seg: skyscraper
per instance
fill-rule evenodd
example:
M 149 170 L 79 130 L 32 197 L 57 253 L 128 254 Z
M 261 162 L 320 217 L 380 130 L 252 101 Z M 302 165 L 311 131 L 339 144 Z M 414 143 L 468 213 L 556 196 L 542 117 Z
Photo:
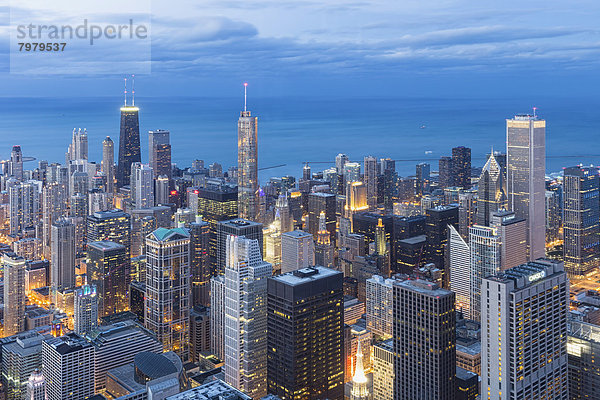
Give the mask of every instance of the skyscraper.
M 331 269 L 316 266 L 276 276 L 268 279 L 268 342 L 267 375 L 269 392 L 285 399 L 321 399 L 342 400 L 344 396 L 343 383 L 344 377 L 343 354 L 343 273 Z
M 67 157 L 67 161 L 78 160 L 88 160 L 88 137 L 86 128 L 82 132 L 81 128 L 77 129 L 74 128 L 72 135 L 72 142 L 69 146 Z
M 500 272 L 501 268 L 501 238 L 497 235 L 497 231 L 493 228 L 475 225 L 470 228 L 469 246 L 470 250 L 470 302 L 469 306 L 470 310 L 469 318 L 480 322 L 482 309 L 481 298 L 481 285 L 484 278 Z
M 199 304 L 207 306 L 210 304 L 210 279 L 212 275 L 211 267 L 208 256 L 210 232 L 208 222 L 203 221 L 200 216 L 196 216 L 196 221 L 188 225 L 188 230 L 190 234 L 190 260 L 192 307 Z
M 482 331 L 481 392 L 487 394 L 487 399 L 568 399 L 567 358 L 567 322 L 569 286 L 562 262 L 541 259 L 506 270 L 498 274 L 484 279 L 482 285 L 481 333 Z
M 128 305 L 127 294 L 129 279 L 130 261 L 127 254 L 126 248 L 121 244 L 110 241 L 96 241 L 88 243 L 87 252 L 87 282 L 91 285 L 95 285 L 98 298 L 98 315 L 102 317 L 126 310 Z
M 526 221 L 516 217 L 515 213 L 511 211 L 498 211 L 491 214 L 490 226 L 496 230 L 496 233 L 500 238 L 502 244 L 501 249 L 501 269 L 504 270 L 527 262 L 527 244 Z
M 569 385 L 569 399 L 580 399 L 589 398 L 592 393 L 597 393 L 597 389 L 600 378 L 600 369 L 597 361 L 600 356 L 600 326 L 595 324 L 578 321 L 571 319 L 568 322 L 568 333 L 567 346 L 569 370 L 568 369 Z
M 144 321 L 146 327 L 157 335 L 158 340 L 162 342 L 164 351 L 172 351 L 178 354 L 182 360 L 187 360 L 189 355 L 189 323 L 190 301 L 190 236 L 187 230 L 180 228 L 171 229 L 159 228 L 146 237 L 146 255 L 147 259 L 145 312 Z M 154 277 L 163 277 L 160 280 Z
M 121 244 L 125 247 L 129 258 L 131 244 L 130 231 L 131 233 L 130 215 L 119 209 L 112 209 L 92 214 L 87 217 L 87 242 L 102 241 L 112 241 Z
M 121 114 L 120 126 L 119 149 L 117 171 L 117 186 L 121 187 L 129 185 L 130 181 L 131 164 L 135 162 L 141 162 L 140 136 L 139 127 L 139 108 L 134 105 L 128 106 L 126 100 L 124 106 L 120 108 Z
M 136 162 L 132 164 L 131 173 L 131 197 L 134 204 L 135 208 L 149 208 L 154 206 L 154 173 L 152 168 L 145 164 Z
M 220 360 L 224 360 L 225 356 L 224 343 L 224 329 L 225 307 L 225 282 L 224 275 L 217 275 L 212 277 L 210 281 L 211 287 L 210 295 L 211 299 L 210 314 L 211 350 Z
M 488 159 L 482 170 L 478 184 L 477 214 L 476 223 L 483 226 L 489 226 L 491 214 L 506 207 L 506 196 L 504 190 L 504 181 L 501 168 L 492 154 Z
M 449 251 L 449 289 L 455 293 L 456 306 L 457 310 L 462 312 L 465 317 L 470 316 L 471 292 L 470 281 L 471 277 L 470 260 L 470 248 L 468 243 L 456 229 L 454 226 L 449 226 L 449 241 L 448 245 Z
M 227 261 L 225 268 L 224 323 L 224 365 L 225 381 L 236 388 L 245 392 L 255 399 L 265 396 L 267 392 L 267 283 L 267 279 L 272 273 L 272 265 L 262 260 L 258 240 L 254 240 L 243 237 L 229 236 L 226 242 L 226 249 Z
M 471 186 L 471 149 L 463 146 L 452 148 L 452 161 L 453 181 L 454 185 L 468 190 Z
M 315 239 L 317 238 L 319 229 L 319 220 L 321 212 L 325 212 L 325 218 L 326 228 L 330 235 L 330 241 L 335 244 L 336 226 L 336 195 L 329 193 L 322 193 L 310 193 L 308 197 L 308 232 L 312 234 Z
M 5 253 L 2 257 L 2 265 L 4 272 L 4 325 L 4 336 L 11 336 L 25 330 L 25 259 L 13 253 Z
M 106 177 L 107 184 L 106 185 L 106 191 L 109 193 L 115 193 L 115 177 L 114 154 L 114 143 L 108 135 L 103 142 L 103 147 L 102 156 L 101 169 L 103 173 Z
M 394 282 L 394 326 L 393 330 L 394 348 L 394 368 L 395 380 L 393 400 L 411 400 L 418 399 L 453 400 L 455 395 L 456 344 L 455 331 L 455 297 L 453 292 L 440 288 L 434 283 L 418 280 L 409 280 Z
M 155 176 L 165 175 L 171 178 L 171 156 L 170 137 L 170 133 L 168 130 L 158 129 L 156 130 L 152 130 L 148 132 L 149 144 L 148 150 L 149 158 L 148 164 L 155 173 Z
M 416 165 L 416 188 L 415 188 L 417 196 L 422 196 L 424 192 L 425 192 L 429 185 L 430 177 L 430 164 L 426 163 L 420 163 Z
M 448 239 L 448 225 L 458 226 L 458 206 L 439 206 L 426 210 L 426 229 L 427 243 L 429 251 L 429 258 L 431 262 L 435 263 L 439 269 L 445 269 L 445 249 Z
M 262 251 L 263 247 L 263 226 L 261 223 L 240 219 L 233 219 L 231 220 L 221 221 L 217 223 L 217 260 L 215 273 L 223 274 L 227 260 L 227 240 L 230 235 L 237 236 L 243 236 L 248 239 L 254 239 L 259 241 L 259 251 Z
M 533 115 L 518 115 L 511 119 L 507 119 L 507 183 L 508 207 L 514 211 L 517 217 L 527 220 L 527 228 L 528 260 L 534 260 L 545 256 L 545 132 L 546 122 Z
M 372 332 L 377 335 L 385 337 L 392 337 L 393 331 L 393 279 L 385 279 L 381 276 L 375 275 L 366 280 L 366 300 L 365 304 L 366 318 L 366 327 Z
M 443 156 L 439 158 L 438 177 L 438 183 L 440 188 L 444 188 L 454 186 L 453 183 L 454 183 L 452 165 L 452 157 Z
M 84 285 L 74 291 L 74 332 L 80 335 L 92 332 L 98 325 L 98 299 L 95 285 Z
M 65 185 L 53 182 L 55 183 L 47 183 L 44 187 L 42 193 L 42 239 L 45 258 L 51 258 L 51 228 L 53 223 L 58 219 L 66 215 L 67 211 L 67 205 L 68 193 Z
M 241 112 L 238 121 L 238 217 L 254 221 L 256 220 L 258 213 L 258 170 L 257 133 L 258 117 L 251 117 L 251 112 L 246 109 L 246 92 L 247 84 L 244 84 L 245 90 L 245 94 L 244 111 Z
M 600 260 L 600 201 L 599 197 L 600 181 L 597 168 L 579 166 L 563 169 L 563 191 L 563 221 L 564 243 L 564 255 L 565 269 L 570 277 L 575 277 L 583 275 L 597 267 Z
M 8 342 L 4 342 L 2 346 L 2 383 L 6 400 L 22 400 L 27 389 L 28 378 L 35 370 L 41 368 L 42 362 L 41 352 L 43 335 L 33 331 L 29 331 L 17 335 L 16 339 Z
M 364 182 L 366 187 L 367 195 L 367 201 L 368 207 L 372 210 L 376 208 L 378 203 L 377 194 L 378 189 L 377 184 L 377 178 L 379 174 L 378 167 L 377 159 L 372 156 L 368 156 L 364 158 Z
M 361 347 L 361 341 L 358 341 L 356 356 L 356 366 L 354 374 L 352 380 L 352 386 L 350 400 L 370 400 L 370 395 L 368 387 L 368 381 L 366 376 L 364 372 L 363 361 L 364 356 Z
M 326 225 L 326 219 L 325 212 L 321 211 L 319 218 L 319 228 L 316 241 L 315 248 L 315 265 L 324 266 L 331 269 L 334 265 L 334 258 L 335 248 L 331 243 L 329 230 L 327 232 Z
M 38 182 L 41 186 L 41 182 L 28 181 L 19 183 L 9 188 L 9 200 L 10 212 L 9 216 L 10 222 L 10 233 L 15 234 L 20 233 L 23 229 L 34 226 L 38 221 L 40 210 L 40 199 Z
M 75 287 L 75 266 L 76 250 L 75 225 L 63 218 L 56 221 L 52 224 L 51 267 L 51 286 L 53 291 Z
M 374 366 L 373 371 L 373 400 L 388 400 L 393 397 L 394 389 L 394 358 L 393 339 L 389 339 L 385 341 L 377 343 L 373 346 L 373 362 Z
M 315 261 L 315 252 L 313 236 L 309 233 L 303 231 L 296 230 L 296 231 L 288 232 L 281 234 L 281 273 L 285 273 L 304 268 L 314 265 Z

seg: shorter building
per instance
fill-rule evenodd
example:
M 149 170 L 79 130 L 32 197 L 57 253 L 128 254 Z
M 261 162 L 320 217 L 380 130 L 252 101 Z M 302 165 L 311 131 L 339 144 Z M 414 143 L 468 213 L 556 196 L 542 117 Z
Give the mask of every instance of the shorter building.
M 362 317 L 365 312 L 365 303 L 360 302 L 358 298 L 348 296 L 344 296 L 344 324 L 348 325 L 352 325 L 356 323 Z
M 181 393 L 169 397 L 165 400 L 234 400 L 251 400 L 252 398 L 222 381 L 217 379 Z
M 456 367 L 456 391 L 455 400 L 477 400 L 479 392 L 479 379 L 478 375 L 469 371 L 462 369 L 464 368 Z
M 210 351 L 211 340 L 210 321 L 210 308 L 200 305 L 196 305 L 190 312 L 190 362 L 197 362 L 199 358 L 199 353 L 207 351 Z
M 304 268 L 314 265 L 315 257 L 315 251 L 313 235 L 304 231 L 296 230 L 297 231 L 286 232 L 281 235 L 281 274 Z
M 389 339 L 385 341 L 375 344 L 373 348 L 374 349 L 373 370 L 373 400 L 389 400 L 394 392 L 394 358 L 393 339 Z
M 37 369 L 41 368 L 42 362 L 41 352 L 43 336 L 34 332 L 26 332 L 17 336 L 15 340 L 2 344 L 2 383 L 7 400 L 18 400 L 23 399 L 26 392 L 26 388 L 29 376 Z
M 600 387 L 600 366 L 597 361 L 600 356 L 600 326 L 576 321 L 570 320 L 568 326 L 567 350 L 568 357 L 569 394 L 571 399 L 575 399 L 586 398 L 594 393 L 597 394 Z

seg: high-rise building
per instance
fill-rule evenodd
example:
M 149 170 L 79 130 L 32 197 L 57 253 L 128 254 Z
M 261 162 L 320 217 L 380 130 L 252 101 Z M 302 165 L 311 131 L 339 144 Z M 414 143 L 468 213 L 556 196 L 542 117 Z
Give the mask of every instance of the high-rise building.
M 164 351 L 173 351 L 184 360 L 188 360 L 189 341 L 190 281 L 190 236 L 188 231 L 182 228 L 167 229 L 159 228 L 146 237 L 146 257 L 147 257 L 145 314 L 144 321 L 146 327 L 157 335 L 158 340 L 162 342 Z M 163 277 L 159 281 L 156 277 Z
M 88 211 L 89 215 L 99 211 L 105 211 L 112 208 L 112 198 L 110 194 L 101 189 L 93 188 L 88 191 Z
M 220 360 L 224 360 L 225 356 L 224 343 L 224 328 L 225 306 L 225 282 L 224 275 L 218 275 L 212 277 L 210 282 L 211 284 L 210 298 L 211 296 L 210 319 L 211 350 Z
M 546 226 L 546 243 L 551 245 L 561 239 L 562 215 L 562 185 L 557 189 L 551 188 L 555 190 L 546 190 L 545 194 Z
M 507 270 L 498 274 L 484 279 L 482 283 L 482 293 L 481 326 L 482 338 L 481 391 L 484 397 L 490 399 L 569 399 L 567 341 L 567 319 L 569 296 L 569 286 L 562 262 L 540 259 Z
M 27 389 L 28 378 L 34 371 L 42 366 L 42 360 L 41 353 L 43 336 L 35 331 L 29 331 L 20 334 L 13 340 L 2 344 L 2 382 L 6 400 L 19 400 L 23 399 Z
M 304 231 L 296 230 L 296 231 L 288 232 L 281 234 L 281 273 L 285 273 L 315 265 L 315 249 L 313 235 Z
M 42 371 L 45 379 L 48 398 L 55 400 L 83 400 L 95 394 L 94 385 L 95 357 L 94 348 L 90 343 L 80 336 L 74 333 L 70 333 L 64 336 L 47 339 L 42 342 Z
M 88 243 L 87 252 L 87 283 L 96 287 L 99 317 L 103 317 L 127 310 L 128 302 L 127 295 L 129 280 L 130 261 L 125 247 L 121 244 L 110 241 L 97 241 Z
M 367 189 L 366 185 L 362 182 L 349 182 L 346 189 L 346 201 L 344 207 L 344 212 L 343 216 L 353 222 L 353 217 L 356 213 L 369 210 L 369 207 L 367 201 Z
M 393 339 L 389 339 L 382 342 L 376 343 L 373 347 L 373 400 L 388 400 L 393 398 L 394 388 L 394 358 Z
M 248 239 L 258 240 L 260 252 L 263 248 L 263 226 L 261 223 L 240 219 L 231 219 L 233 220 L 219 221 L 217 224 L 217 258 L 216 269 L 212 274 L 220 274 L 224 273 L 224 269 L 227 261 L 226 256 L 227 240 L 230 235 L 237 236 L 243 236 Z
M 87 242 L 102 241 L 111 241 L 124 245 L 129 257 L 131 244 L 130 232 L 131 230 L 130 221 L 130 215 L 119 209 L 113 209 L 95 213 L 87 217 Z
M 452 187 L 454 184 L 452 164 L 452 157 L 443 156 L 439 158 L 438 177 L 438 184 L 440 188 Z
M 42 238 L 45 258 L 51 258 L 51 227 L 54 222 L 67 214 L 68 192 L 65 184 L 53 183 L 47 183 L 42 190 Z
M 377 194 L 378 187 L 377 186 L 377 178 L 379 174 L 379 170 L 377 160 L 374 156 L 368 156 L 364 158 L 364 181 L 366 188 L 367 202 L 369 209 L 375 209 L 378 203 Z
M 127 106 L 126 101 L 124 105 L 120 110 L 121 112 L 118 162 L 116 175 L 118 187 L 128 186 L 130 182 L 131 165 L 135 162 L 141 162 L 140 134 L 139 127 L 139 108 L 134 105 Z
M 62 289 L 71 288 L 75 286 L 75 268 L 76 248 L 75 225 L 63 218 L 56 221 L 52 224 L 51 267 L 51 286 L 54 291 Z
M 366 280 L 366 300 L 365 304 L 366 318 L 366 327 L 374 334 L 384 337 L 391 337 L 393 333 L 393 279 L 385 279 L 381 276 L 375 275 Z
M 498 211 L 491 214 L 490 226 L 495 229 L 496 235 L 499 236 L 502 244 L 501 249 L 501 269 L 504 270 L 527 262 L 527 230 L 526 221 L 516 217 L 515 213 L 511 211 Z
M 317 238 L 315 246 L 315 265 L 324 266 L 328 268 L 333 268 L 334 264 L 335 250 L 333 245 L 331 244 L 330 235 L 326 228 L 326 220 L 325 213 L 321 211 L 319 218 L 319 229 L 317 234 Z
M 477 191 L 473 189 L 469 189 L 461 192 L 458 196 L 459 212 L 459 233 L 468 241 L 468 233 L 469 227 L 476 223 L 477 203 Z
M 445 249 L 448 239 L 448 225 L 458 226 L 458 206 L 450 205 L 440 206 L 426 210 L 426 229 L 427 243 L 429 251 L 429 261 L 434 263 L 438 269 L 445 270 Z
M 114 154 L 114 143 L 108 135 L 103 142 L 103 149 L 102 153 L 103 155 L 101 165 L 101 169 L 103 173 L 106 177 L 107 184 L 106 185 L 106 193 L 115 193 L 115 177 Z
M 394 400 L 434 399 L 441 400 L 453 400 L 455 396 L 456 348 L 455 325 L 455 297 L 453 292 L 440 288 L 434 283 L 418 280 L 408 280 L 394 282 L 394 326 L 393 330 L 394 350 L 394 366 L 395 382 L 393 396 Z
M 507 185 L 508 207 L 515 212 L 517 217 L 527 220 L 527 230 L 528 260 L 534 260 L 545 256 L 545 132 L 546 122 L 534 116 L 528 115 L 518 115 L 511 119 L 507 119 Z
M 454 186 L 461 187 L 468 190 L 471 186 L 471 149 L 463 146 L 452 148 L 452 162 L 453 180 Z
M 329 193 L 310 193 L 308 196 L 308 232 L 312 234 L 315 239 L 317 238 L 319 227 L 319 219 L 321 212 L 325 213 L 326 228 L 330 235 L 330 239 L 332 243 L 335 243 L 336 226 L 336 195 Z
M 210 304 L 210 279 L 212 275 L 211 267 L 208 256 L 209 247 L 210 231 L 208 222 L 203 221 L 200 216 L 196 216 L 196 221 L 188 225 L 188 230 L 190 234 L 190 261 L 192 306 L 200 304 L 207 306 Z
M 74 291 L 74 332 L 80 335 L 92 332 L 98 325 L 98 300 L 96 286 L 94 285 L 84 285 Z
M 600 369 L 597 360 L 600 355 L 600 326 L 595 324 L 582 322 L 570 319 L 568 322 L 568 336 L 567 343 L 568 361 L 569 393 L 570 399 L 579 399 L 590 398 L 592 393 L 597 393 L 600 382 Z
M 341 153 L 337 155 L 335 160 L 336 168 L 338 174 L 342 175 L 343 173 L 344 166 L 349 160 L 348 155 L 344 154 Z
M 190 313 L 190 362 L 199 362 L 199 352 L 210 351 L 211 343 L 210 316 L 210 309 L 202 305 L 198 305 L 193 307 Z
M 323 267 L 316 266 L 273 277 L 268 280 L 268 346 L 267 375 L 269 392 L 283 399 L 323 399 L 340 400 L 344 398 L 343 331 L 343 273 Z
M 48 400 L 46 390 L 46 386 L 45 379 L 42 373 L 39 369 L 35 369 L 31 374 L 27 382 L 26 393 L 26 400 Z
M 482 170 L 478 184 L 477 213 L 476 224 L 484 226 L 489 226 L 491 213 L 504 209 L 507 206 L 506 201 L 506 196 L 504 190 L 504 180 L 501 167 L 497 162 L 493 154 L 488 159 Z
M 246 100 L 244 106 L 244 111 L 241 112 L 238 121 L 238 214 L 239 218 L 255 221 L 258 215 L 258 153 L 257 148 L 258 144 L 257 133 L 258 117 L 252 117 L 250 111 L 246 109 Z M 248 84 L 245 84 L 245 91 Z
M 11 152 L 11 157 L 9 167 L 9 175 L 13 177 L 18 180 L 23 180 L 23 157 L 20 145 L 14 145 Z
M 4 321 L 3 325 L 4 331 L 4 336 L 10 336 L 16 334 L 25 330 L 25 275 L 26 261 L 21 257 L 13 253 L 5 253 L 2 257 L 2 263 L 4 279 L 4 297 L 3 301 L 4 307 Z
M 9 188 L 9 202 L 10 212 L 9 216 L 10 222 L 10 234 L 19 234 L 24 228 L 34 227 L 38 222 L 40 210 L 40 199 L 38 182 L 40 184 L 42 182 L 29 181 L 19 183 Z
M 470 287 L 469 318 L 476 321 L 480 321 L 482 309 L 481 300 L 481 288 L 482 280 L 487 277 L 498 273 L 501 269 L 501 239 L 494 228 L 476 225 L 470 228 L 469 246 L 470 250 L 470 272 L 469 283 Z
M 582 276 L 598 266 L 600 259 L 600 178 L 598 174 L 598 168 L 578 166 L 563 169 L 563 209 L 564 257 L 565 269 L 570 277 Z
M 138 162 L 134 162 L 131 167 L 131 179 L 130 183 L 131 187 L 131 197 L 134 204 L 135 208 L 149 208 L 155 206 L 154 195 L 154 190 L 153 169 L 147 165 Z
M 82 132 L 81 128 L 77 129 L 74 128 L 72 135 L 72 142 L 69 146 L 67 156 L 67 161 L 78 160 L 88 160 L 88 137 L 86 128 Z
M 171 178 L 171 157 L 170 136 L 170 132 L 167 130 L 159 129 L 148 131 L 149 145 L 148 149 L 149 159 L 148 163 L 150 167 L 155 172 L 155 176 L 165 175 Z
M 267 372 L 267 278 L 272 275 L 272 265 L 262 260 L 258 240 L 254 240 L 243 237 L 229 236 L 226 242 L 226 250 L 227 260 L 225 268 L 224 323 L 224 365 L 225 381 L 236 388 L 245 392 L 255 399 L 265 396 L 267 392 L 266 378 Z
M 416 165 L 416 186 L 415 188 L 417 196 L 422 196 L 427 189 L 429 185 L 430 179 L 430 164 L 426 163 L 420 163 Z
M 470 281 L 471 277 L 470 258 L 470 248 L 468 243 L 456 229 L 454 226 L 449 226 L 449 241 L 448 245 L 449 253 L 449 289 L 455 293 L 456 307 L 457 311 L 461 311 L 466 318 L 470 315 L 471 293 Z

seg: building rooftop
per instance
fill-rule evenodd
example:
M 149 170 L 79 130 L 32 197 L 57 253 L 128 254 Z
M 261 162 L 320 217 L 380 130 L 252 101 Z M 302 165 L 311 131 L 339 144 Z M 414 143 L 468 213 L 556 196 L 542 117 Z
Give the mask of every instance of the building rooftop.
M 161 227 L 152 232 L 150 235 L 154 237 L 154 240 L 161 241 L 165 241 L 176 240 L 184 238 L 189 238 L 189 233 L 186 229 L 182 228 L 177 228 L 169 229 Z
M 245 394 L 220 380 L 215 380 L 210 382 L 167 398 L 166 400 L 251 400 L 251 397 Z
M 403 243 L 412 245 L 419 244 L 426 242 L 427 238 L 426 235 L 417 235 L 419 236 L 415 236 L 405 239 L 397 241 Z
M 271 279 L 285 283 L 289 285 L 293 286 L 306 283 L 318 279 L 325 277 L 332 276 L 338 274 L 342 272 L 321 266 L 314 266 L 312 267 L 304 268 L 269 278 Z
M 252 226 L 262 226 L 262 224 L 260 223 L 244 219 L 238 218 L 234 219 L 219 222 L 219 225 L 223 225 L 232 227 L 237 228 L 247 227 Z
M 384 350 L 393 352 L 393 339 L 389 339 L 384 341 L 376 343 L 374 346 L 384 349 Z
M 435 283 L 419 279 L 414 280 L 398 280 L 394 282 L 394 286 L 400 286 L 404 288 L 418 292 L 430 296 L 436 296 L 438 297 L 451 295 L 454 292 L 438 287 L 440 286 Z
M 102 219 L 119 218 L 117 217 L 129 216 L 123 210 L 114 208 L 116 209 L 114 209 L 94 212 L 94 214 L 89 216 L 87 217 L 89 218 Z
M 296 238 L 312 237 L 312 234 L 309 233 L 301 230 L 297 230 L 293 231 L 282 233 L 282 236 L 286 236 Z
M 126 247 L 121 244 L 115 242 L 109 241 L 94 241 L 96 242 L 91 242 L 87 244 L 88 247 L 92 247 L 98 250 L 105 251 L 123 249 Z
M 490 277 L 485 278 L 483 279 L 501 283 L 505 283 L 514 282 L 515 288 L 520 289 L 546 279 L 551 276 L 563 272 L 564 274 L 564 263 L 554 260 L 540 258 L 509 269 Z
M 79 351 L 83 349 L 91 346 L 92 345 L 82 337 L 74 333 L 70 333 L 60 337 L 52 338 L 45 340 L 46 343 L 56 350 L 55 351 L 62 355 L 65 355 L 70 353 Z

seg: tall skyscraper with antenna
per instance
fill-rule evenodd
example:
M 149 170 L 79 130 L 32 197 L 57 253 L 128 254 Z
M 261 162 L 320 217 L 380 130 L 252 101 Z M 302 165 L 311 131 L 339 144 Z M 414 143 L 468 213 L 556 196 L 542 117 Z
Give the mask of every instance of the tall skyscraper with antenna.
M 120 108 L 121 113 L 120 128 L 119 149 L 117 171 L 117 184 L 119 188 L 130 184 L 131 164 L 135 162 L 141 162 L 140 134 L 139 127 L 139 108 L 135 106 L 134 89 L 132 82 L 132 103 L 129 107 L 127 104 L 127 81 L 125 78 L 124 102 L 124 106 Z
M 238 211 L 239 217 L 250 220 L 255 221 L 258 213 L 258 192 L 257 143 L 257 131 L 258 117 L 251 117 L 251 112 L 247 110 L 247 83 L 244 83 L 244 111 L 241 112 L 238 122 Z

